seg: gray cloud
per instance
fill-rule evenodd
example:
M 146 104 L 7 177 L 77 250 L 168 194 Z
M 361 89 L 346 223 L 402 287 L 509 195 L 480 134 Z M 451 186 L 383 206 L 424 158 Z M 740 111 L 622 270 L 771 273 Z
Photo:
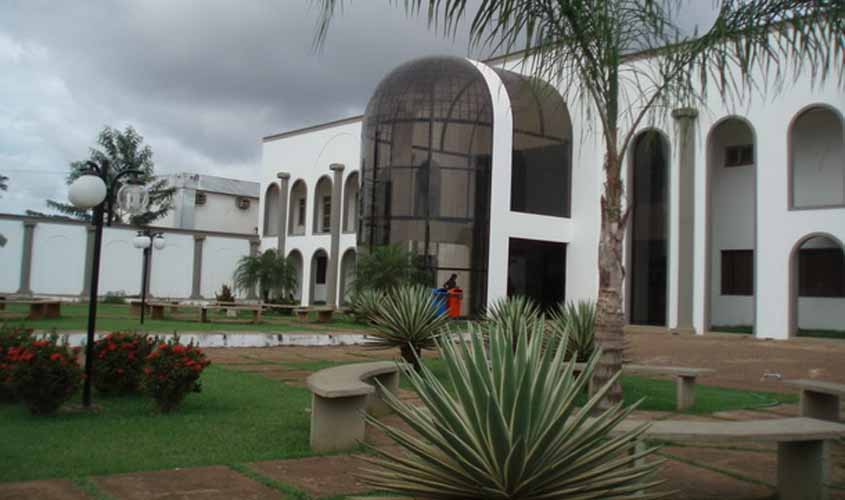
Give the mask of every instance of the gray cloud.
M 154 149 L 158 172 L 192 171 L 249 179 L 257 177 L 261 136 L 362 112 L 375 85 L 390 69 L 415 56 L 440 53 L 467 55 L 466 38 L 445 39 L 428 30 L 424 19 L 407 17 L 401 9 L 389 8 L 387 0 L 347 2 L 345 11 L 335 20 L 322 51 L 314 53 L 312 44 L 318 12 L 309 0 L 276 0 L 177 2 L 167 0 L 78 2 L 30 1 L 0 3 L 0 154 L 0 172 L 11 177 L 10 190 L 0 196 L 0 212 L 20 212 L 27 208 L 44 209 L 43 199 L 65 197 L 63 175 L 69 162 L 86 157 L 100 127 L 133 124 Z

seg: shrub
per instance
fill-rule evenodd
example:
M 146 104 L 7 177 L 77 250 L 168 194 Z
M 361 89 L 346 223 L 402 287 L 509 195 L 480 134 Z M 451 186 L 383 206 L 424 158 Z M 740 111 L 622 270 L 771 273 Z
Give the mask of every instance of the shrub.
M 550 317 L 549 328 L 550 345 L 555 346 L 564 337 L 568 338 L 566 359 L 574 359 L 579 362 L 583 362 L 590 358 L 596 348 L 595 341 L 596 309 L 594 301 L 582 301 L 575 303 L 571 301 L 567 303 L 561 303 Z
M 178 407 L 189 392 L 201 392 L 200 376 L 202 371 L 210 364 L 201 349 L 195 346 L 192 342 L 186 346 L 179 343 L 178 336 L 160 344 L 147 358 L 147 362 L 144 369 L 143 386 L 155 401 L 157 406 L 162 413 L 167 413 Z
M 102 300 L 102 304 L 114 304 L 121 305 L 126 303 L 126 296 L 125 292 L 121 291 L 114 291 L 116 292 L 108 291 Z
M 13 328 L 4 326 L 0 327 L 0 402 L 8 402 L 16 400 L 11 382 L 11 369 L 13 365 L 8 356 L 10 349 L 19 347 L 30 341 L 31 329 Z
M 381 292 L 376 290 L 364 290 L 354 294 L 350 303 L 350 311 L 356 322 L 363 323 L 373 323 L 378 314 L 378 308 L 386 296 Z
M 533 323 L 531 335 L 520 335 L 514 353 L 511 333 L 497 325 L 488 329 L 489 354 L 475 324 L 470 346 L 441 338 L 436 342 L 446 367 L 446 377 L 442 381 L 426 366 L 419 372 L 404 370 L 427 408 L 421 409 L 384 390 L 385 401 L 418 436 L 390 426 L 368 415 L 366 422 L 383 431 L 402 449 L 394 452 L 388 447 L 371 449 L 375 457 L 361 457 L 379 468 L 365 471 L 364 482 L 378 490 L 407 497 L 434 499 L 599 499 L 657 498 L 665 495 L 649 491 L 661 482 L 651 479 L 660 462 L 643 459 L 655 449 L 644 449 L 642 437 L 647 424 L 613 436 L 614 428 L 634 410 L 617 404 L 590 419 L 589 415 L 597 411 L 597 404 L 617 380 L 618 373 L 581 408 L 575 405 L 576 396 L 584 391 L 601 354 L 596 351 L 579 377 L 573 375 L 573 363 L 563 361 L 564 340 L 557 350 L 544 349 L 543 324 Z
M 432 273 L 426 269 L 424 257 L 405 250 L 398 245 L 376 246 L 371 251 L 362 253 L 357 257 L 354 275 L 351 285 L 352 292 L 357 295 L 364 291 L 373 290 L 386 292 L 402 286 L 417 285 L 431 287 L 435 284 Z
M 78 390 L 82 377 L 82 372 L 77 359 L 78 348 L 72 350 L 66 345 L 59 345 L 55 335 L 48 339 L 31 341 L 9 349 L 7 359 L 12 362 L 11 373 L 11 384 L 17 397 L 25 404 L 32 414 L 39 415 L 52 414 Z
M 373 339 L 368 344 L 374 347 L 388 348 L 399 347 L 404 360 L 419 369 L 419 358 L 422 349 L 434 348 L 436 337 L 445 327 L 448 322 L 448 317 L 439 313 L 437 304 L 430 290 L 420 286 L 405 286 L 397 289 L 386 295 L 381 302 L 373 319 L 376 330 L 372 334 Z
M 483 331 L 493 330 L 505 332 L 513 339 L 514 350 L 519 336 L 533 332 L 536 326 L 544 324 L 544 318 L 539 308 L 531 298 L 524 296 L 515 296 L 496 300 L 488 311 L 486 321 L 483 327 Z
M 94 363 L 93 386 L 103 393 L 120 394 L 134 393 L 139 390 L 145 361 L 155 345 L 156 339 L 151 339 L 146 336 L 123 332 L 114 332 L 95 342 L 93 348 Z
M 235 302 L 236 299 L 232 292 L 231 288 L 227 285 L 223 283 L 220 294 L 215 294 L 217 302 Z

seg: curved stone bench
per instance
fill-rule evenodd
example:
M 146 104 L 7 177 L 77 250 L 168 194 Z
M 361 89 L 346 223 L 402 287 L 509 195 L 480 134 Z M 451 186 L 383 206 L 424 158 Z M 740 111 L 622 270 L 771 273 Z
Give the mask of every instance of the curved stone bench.
M 364 417 L 364 412 L 377 417 L 391 412 L 382 398 L 382 391 L 376 384 L 376 380 L 389 392 L 397 394 L 400 378 L 400 369 L 398 363 L 389 361 L 345 365 L 321 370 L 308 377 L 306 381 L 307 387 L 312 393 L 310 443 L 312 450 L 319 452 L 338 451 L 353 449 L 364 438 L 366 427 Z

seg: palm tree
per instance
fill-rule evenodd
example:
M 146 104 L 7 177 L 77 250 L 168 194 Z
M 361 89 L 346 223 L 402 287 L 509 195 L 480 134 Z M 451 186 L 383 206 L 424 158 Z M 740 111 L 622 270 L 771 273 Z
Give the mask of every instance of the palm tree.
M 274 249 L 268 249 L 259 255 L 242 257 L 238 263 L 233 278 L 235 288 L 243 291 L 258 288 L 263 301 L 270 301 L 271 293 L 279 297 L 286 298 L 295 291 L 298 285 L 295 265 L 280 254 Z
M 144 174 L 134 179 L 145 184 L 149 192 L 150 200 L 147 211 L 137 216 L 130 216 L 116 206 L 113 221 L 119 223 L 130 223 L 134 225 L 147 225 L 164 216 L 172 209 L 172 199 L 176 189 L 169 186 L 166 180 L 156 178 L 154 174 L 153 152 L 149 145 L 144 145 L 142 136 L 131 126 L 122 131 L 107 126 L 99 133 L 97 141 L 99 148 L 91 148 L 89 160 L 77 161 L 70 164 L 70 172 L 66 180 L 69 185 L 77 178 L 87 172 L 87 161 L 93 161 L 99 164 L 104 160 L 110 161 L 112 175 L 117 175 L 126 170 L 141 170 Z M 73 205 L 48 199 L 47 206 L 63 214 L 76 219 L 90 220 L 91 211 L 74 207 Z M 115 189 L 120 189 L 121 184 L 119 181 Z
M 808 73 L 815 83 L 837 76 L 843 84 L 842 61 L 845 48 L 845 3 L 840 0 L 713 0 L 715 20 L 707 31 L 685 34 L 678 25 L 679 13 L 684 6 L 702 0 L 486 0 L 478 3 L 469 25 L 471 46 L 502 52 L 518 52 L 525 66 L 533 75 L 556 83 L 567 100 L 582 103 L 585 121 L 598 125 L 604 148 L 603 164 L 594 166 L 605 171 L 604 190 L 600 200 L 601 222 L 598 261 L 599 292 L 597 302 L 596 337 L 604 352 L 595 374 L 594 386 L 601 387 L 621 369 L 624 322 L 622 297 L 624 277 L 623 244 L 630 207 L 625 204 L 622 167 L 635 133 L 643 121 L 664 118 L 671 109 L 695 105 L 704 107 L 708 91 L 713 88 L 725 102 L 738 102 L 752 92 L 777 91 Z M 467 14 L 468 0 L 410 0 L 400 3 L 411 14 L 426 14 L 430 24 L 453 36 Z M 322 15 L 317 34 L 317 44 L 323 43 L 332 18 L 339 4 L 338 0 L 322 0 Z M 622 400 L 622 385 L 616 384 L 602 403 L 602 408 Z

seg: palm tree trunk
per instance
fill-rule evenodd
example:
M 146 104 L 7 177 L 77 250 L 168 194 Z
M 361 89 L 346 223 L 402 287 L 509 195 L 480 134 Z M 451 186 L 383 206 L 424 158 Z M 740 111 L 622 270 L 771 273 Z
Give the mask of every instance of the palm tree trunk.
M 402 358 L 409 364 L 412 365 L 415 371 L 420 372 L 421 370 L 421 366 L 420 362 L 421 356 L 421 349 L 411 345 L 412 344 L 406 344 L 402 345 L 400 349 Z

